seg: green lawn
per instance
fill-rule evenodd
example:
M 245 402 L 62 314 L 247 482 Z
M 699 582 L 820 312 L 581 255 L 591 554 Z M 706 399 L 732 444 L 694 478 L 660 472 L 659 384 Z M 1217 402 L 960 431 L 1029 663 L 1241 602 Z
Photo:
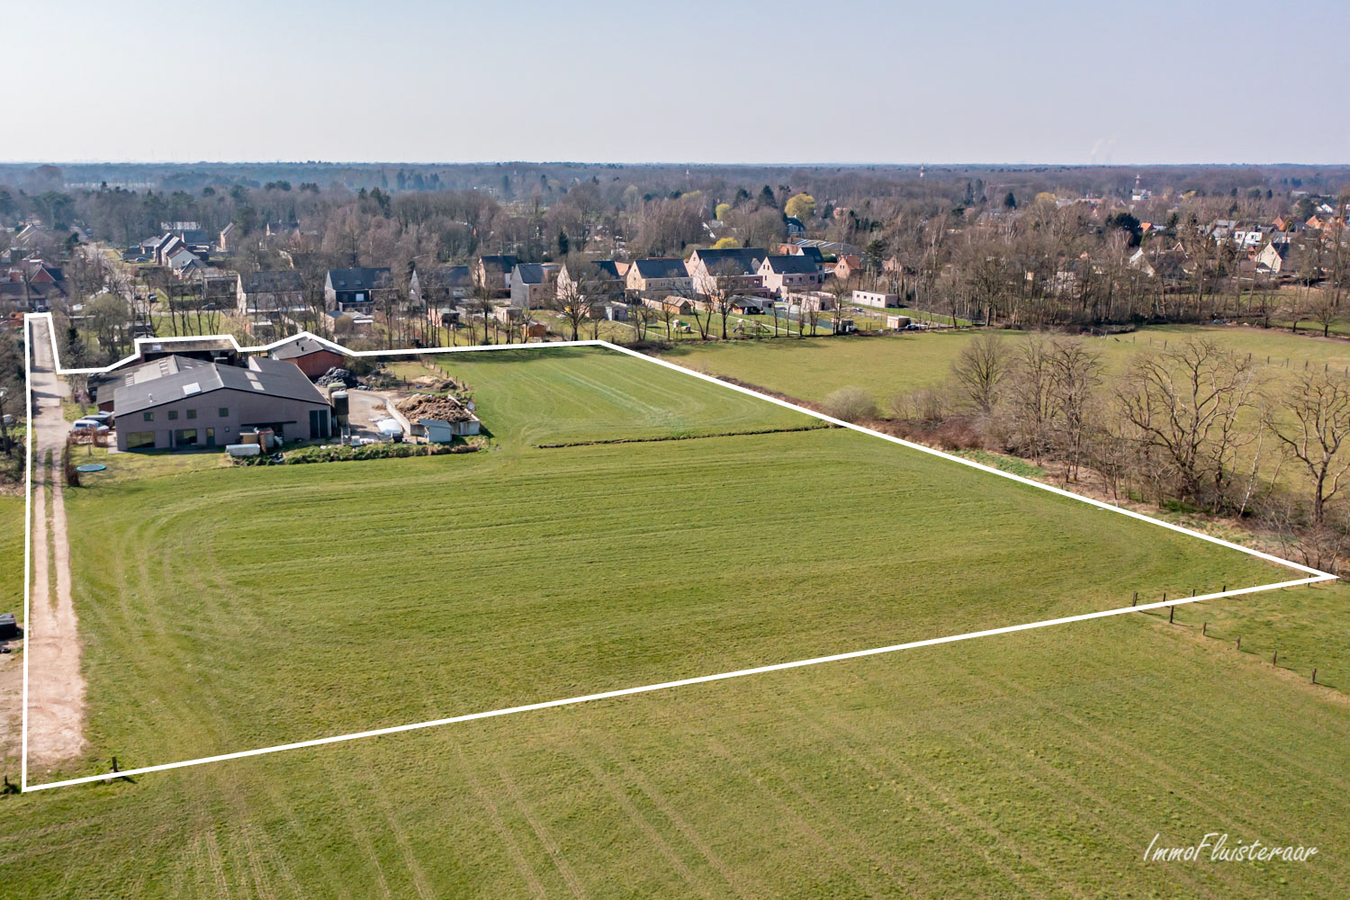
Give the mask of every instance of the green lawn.
M 90 710 L 90 757 L 61 775 L 155 762 L 1113 606 L 1141 597 L 1283 577 L 1279 570 L 1202 542 L 849 431 L 824 430 L 545 450 L 538 443 L 795 424 L 793 414 L 626 357 L 590 352 L 449 360 L 446 367 L 471 384 L 498 449 L 461 456 L 276 468 L 124 467 L 68 496 Z M 0 796 L 0 880 L 6 896 L 667 897 L 1070 896 L 1333 897 L 1350 891 L 1350 764 L 1343 749 L 1350 713 L 1344 698 L 1152 617 L 1126 616 L 610 701 L 23 796 Z M 1142 864 L 1151 838 L 1182 845 L 1216 829 L 1245 840 L 1319 845 L 1313 864 Z

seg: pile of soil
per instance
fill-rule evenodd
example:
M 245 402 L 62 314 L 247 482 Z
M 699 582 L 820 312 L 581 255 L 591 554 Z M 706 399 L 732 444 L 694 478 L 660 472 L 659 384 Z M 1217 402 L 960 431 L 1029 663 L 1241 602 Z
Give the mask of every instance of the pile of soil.
M 430 419 L 451 422 L 469 421 L 474 417 L 462 402 L 452 396 L 436 396 L 424 394 L 416 394 L 397 403 L 397 409 L 411 421 L 422 419 Z

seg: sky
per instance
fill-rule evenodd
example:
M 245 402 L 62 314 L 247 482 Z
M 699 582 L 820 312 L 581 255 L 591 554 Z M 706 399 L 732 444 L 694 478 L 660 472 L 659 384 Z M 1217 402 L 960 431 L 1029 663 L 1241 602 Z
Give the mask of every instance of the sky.
M 615 2 L 491 0 L 223 0 L 188 6 L 129 0 L 0 0 L 4 41 L 5 112 L 0 124 L 0 162 L 300 160 L 406 162 L 551 161 L 729 163 L 991 163 L 995 164 L 1350 163 L 1350 100 L 1341 63 L 1350 26 L 1348 0 L 1301 0 L 1297 3 L 1178 0 L 1144 6 L 1097 0 L 945 0 L 915 4 L 904 0 Z

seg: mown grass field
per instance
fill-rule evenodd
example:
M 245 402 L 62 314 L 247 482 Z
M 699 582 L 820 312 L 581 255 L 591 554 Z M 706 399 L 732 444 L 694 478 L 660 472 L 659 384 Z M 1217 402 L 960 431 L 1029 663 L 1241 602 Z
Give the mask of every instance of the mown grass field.
M 858 385 L 870 391 L 885 412 L 890 397 L 947 380 L 953 362 L 975 333 L 963 332 L 866 338 L 833 338 L 817 340 L 702 345 L 696 348 L 678 348 L 666 355 L 671 360 L 714 375 L 728 375 L 803 399 L 819 401 L 841 386 Z M 1199 628 L 1206 620 L 1227 643 L 1242 635 L 1245 647 L 1267 659 L 1275 652 L 1291 670 L 1307 677 L 1317 667 L 1320 680 L 1350 690 L 1350 588 L 1339 584 L 1311 593 L 1295 591 L 1178 609 L 1177 619 Z M 1272 394 L 1292 375 L 1308 367 L 1350 371 L 1350 341 L 1291 334 L 1286 330 L 1233 326 L 1176 326 L 1143 329 L 1134 334 L 1089 339 L 1090 345 L 1101 354 L 1108 377 L 1122 372 L 1133 354 L 1147 350 L 1162 351 L 1198 334 L 1241 354 L 1250 354 Z M 1287 484 L 1297 484 L 1298 469 L 1287 465 L 1280 471 Z M 1019 333 L 1004 334 L 1010 342 L 1024 339 Z M 1273 468 L 1274 455 L 1268 455 L 1264 472 Z M 1225 533 L 1224 538 L 1241 542 L 1244 536 Z M 1204 528 L 1203 522 L 1189 522 L 1190 526 Z
M 0 883 L 14 896 L 831 897 L 1064 896 L 1335 897 L 1350 889 L 1346 699 L 1146 616 L 1127 616 L 586 705 L 0 800 Z M 1279 570 L 1158 528 L 849 432 L 827 430 L 541 450 L 543 442 L 684 433 L 695 413 L 661 409 L 660 392 L 682 393 L 711 420 L 755 428 L 781 421 L 782 411 L 640 362 L 590 352 L 503 362 L 455 359 L 501 449 L 463 456 L 240 470 L 138 463 L 68 497 L 91 714 L 91 757 L 67 774 L 103 770 L 114 752 L 124 767 L 360 728 L 1128 603 L 1128 598 L 1281 577 Z M 1310 865 L 1145 864 L 1140 857 L 1152 838 L 1188 844 L 1208 831 L 1323 848 Z M 597 411 L 588 426 L 576 403 Z

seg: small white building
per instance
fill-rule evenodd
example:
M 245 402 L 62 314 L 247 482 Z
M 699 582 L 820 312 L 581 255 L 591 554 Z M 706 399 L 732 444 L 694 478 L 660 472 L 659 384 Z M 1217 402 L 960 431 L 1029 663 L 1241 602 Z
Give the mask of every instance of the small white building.
M 901 305 L 897 294 L 872 291 L 854 290 L 852 294 L 852 302 L 857 305 L 878 308 L 897 308 Z

